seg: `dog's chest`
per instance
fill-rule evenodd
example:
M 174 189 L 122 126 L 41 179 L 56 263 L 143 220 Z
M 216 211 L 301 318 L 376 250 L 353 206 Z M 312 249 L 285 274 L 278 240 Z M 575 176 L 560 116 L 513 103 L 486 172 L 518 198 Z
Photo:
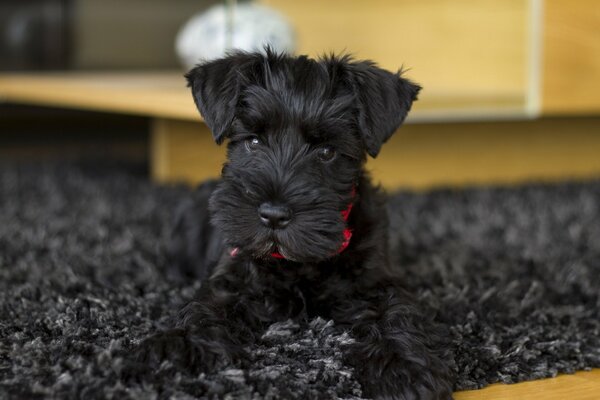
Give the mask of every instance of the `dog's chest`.
M 331 300 L 341 293 L 338 289 L 347 287 L 348 283 L 345 277 L 340 276 L 333 268 L 325 268 L 321 266 L 304 264 L 295 268 L 278 269 L 267 278 L 270 295 L 265 297 L 265 302 L 271 310 L 283 311 L 283 318 L 304 316 L 311 317 L 319 316 L 326 318 L 330 315 L 330 308 Z

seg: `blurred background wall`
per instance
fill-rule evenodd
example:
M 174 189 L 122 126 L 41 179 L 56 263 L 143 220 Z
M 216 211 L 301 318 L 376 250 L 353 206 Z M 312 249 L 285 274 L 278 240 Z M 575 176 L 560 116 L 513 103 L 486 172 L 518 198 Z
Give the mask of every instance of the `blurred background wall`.
M 72 2 L 65 0 L 32 0 L 28 1 L 10 0 L 3 0 L 0 4 L 0 70 L 56 69 L 69 67 L 69 61 L 71 49 L 71 22 Z
M 1 0 L 0 5 L 0 70 L 55 69 L 91 69 L 174 68 L 180 66 L 172 44 L 178 29 L 193 13 L 203 10 L 218 2 L 213 0 L 125 0 Z
M 73 52 L 72 67 L 76 69 L 104 69 L 117 68 L 122 69 L 141 68 L 145 69 L 168 68 L 178 68 L 180 64 L 174 51 L 174 41 L 177 32 L 188 18 L 195 13 L 201 11 L 218 2 L 214 0 L 101 0 L 74 0 Z

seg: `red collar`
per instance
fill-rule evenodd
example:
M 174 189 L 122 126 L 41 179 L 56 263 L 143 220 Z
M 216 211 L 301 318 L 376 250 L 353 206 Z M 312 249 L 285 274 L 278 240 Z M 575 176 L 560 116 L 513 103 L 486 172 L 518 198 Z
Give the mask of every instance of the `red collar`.
M 350 241 L 352 237 L 352 231 L 350 228 L 346 227 L 343 232 L 344 239 L 341 245 L 338 249 L 334 255 L 340 254 L 342 252 L 349 246 Z M 352 200 L 348 205 L 346 209 L 341 212 L 342 218 L 347 223 L 354 204 L 354 199 L 356 196 L 356 189 L 354 186 L 352 189 Z M 283 255 L 278 252 L 271 253 L 271 257 L 278 259 L 286 259 Z M 235 257 L 239 252 L 239 248 L 236 247 L 230 250 L 230 256 Z

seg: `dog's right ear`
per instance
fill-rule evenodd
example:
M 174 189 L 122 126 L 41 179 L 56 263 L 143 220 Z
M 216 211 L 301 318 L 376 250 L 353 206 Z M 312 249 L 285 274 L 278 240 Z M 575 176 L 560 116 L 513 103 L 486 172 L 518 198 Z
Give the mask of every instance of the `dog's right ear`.
M 394 73 L 389 72 L 378 67 L 374 63 L 367 61 L 348 63 L 348 69 L 352 76 L 355 93 L 357 98 L 358 124 L 369 155 L 374 158 L 377 156 L 383 144 L 388 140 L 404 121 L 421 88 L 420 86 L 401 76 L 401 71 Z
M 236 53 L 226 57 L 201 64 L 189 71 L 185 76 L 191 89 L 195 103 L 205 122 L 211 130 L 216 144 L 221 144 L 228 135 L 234 118 L 243 83 L 256 64 L 257 54 L 241 53 Z

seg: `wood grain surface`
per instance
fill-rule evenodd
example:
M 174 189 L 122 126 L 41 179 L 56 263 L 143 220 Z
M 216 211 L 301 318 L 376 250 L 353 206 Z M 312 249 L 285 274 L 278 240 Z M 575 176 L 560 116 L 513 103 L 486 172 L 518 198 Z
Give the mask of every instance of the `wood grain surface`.
M 181 71 L 139 72 L 74 72 L 31 74 L 0 74 L 0 101 L 99 111 L 194 121 L 201 120 Z M 417 102 L 409 118 L 414 121 L 425 120 L 443 120 L 519 117 L 524 115 L 524 97 L 520 92 L 507 89 L 500 92 L 483 90 L 463 91 L 452 93 L 430 89 L 424 89 L 425 95 Z
M 458 392 L 454 394 L 455 400 L 598 400 L 600 397 L 600 370 L 596 369 L 588 372 L 578 372 L 572 375 L 560 375 L 555 378 L 525 382 L 510 385 L 502 384 L 495 384 L 480 390 Z
M 544 4 L 545 11 L 544 24 L 544 33 L 543 92 L 542 111 L 546 114 L 597 114 L 600 110 L 600 3 L 596 0 L 579 0 L 575 1 L 555 0 L 546 0 Z

